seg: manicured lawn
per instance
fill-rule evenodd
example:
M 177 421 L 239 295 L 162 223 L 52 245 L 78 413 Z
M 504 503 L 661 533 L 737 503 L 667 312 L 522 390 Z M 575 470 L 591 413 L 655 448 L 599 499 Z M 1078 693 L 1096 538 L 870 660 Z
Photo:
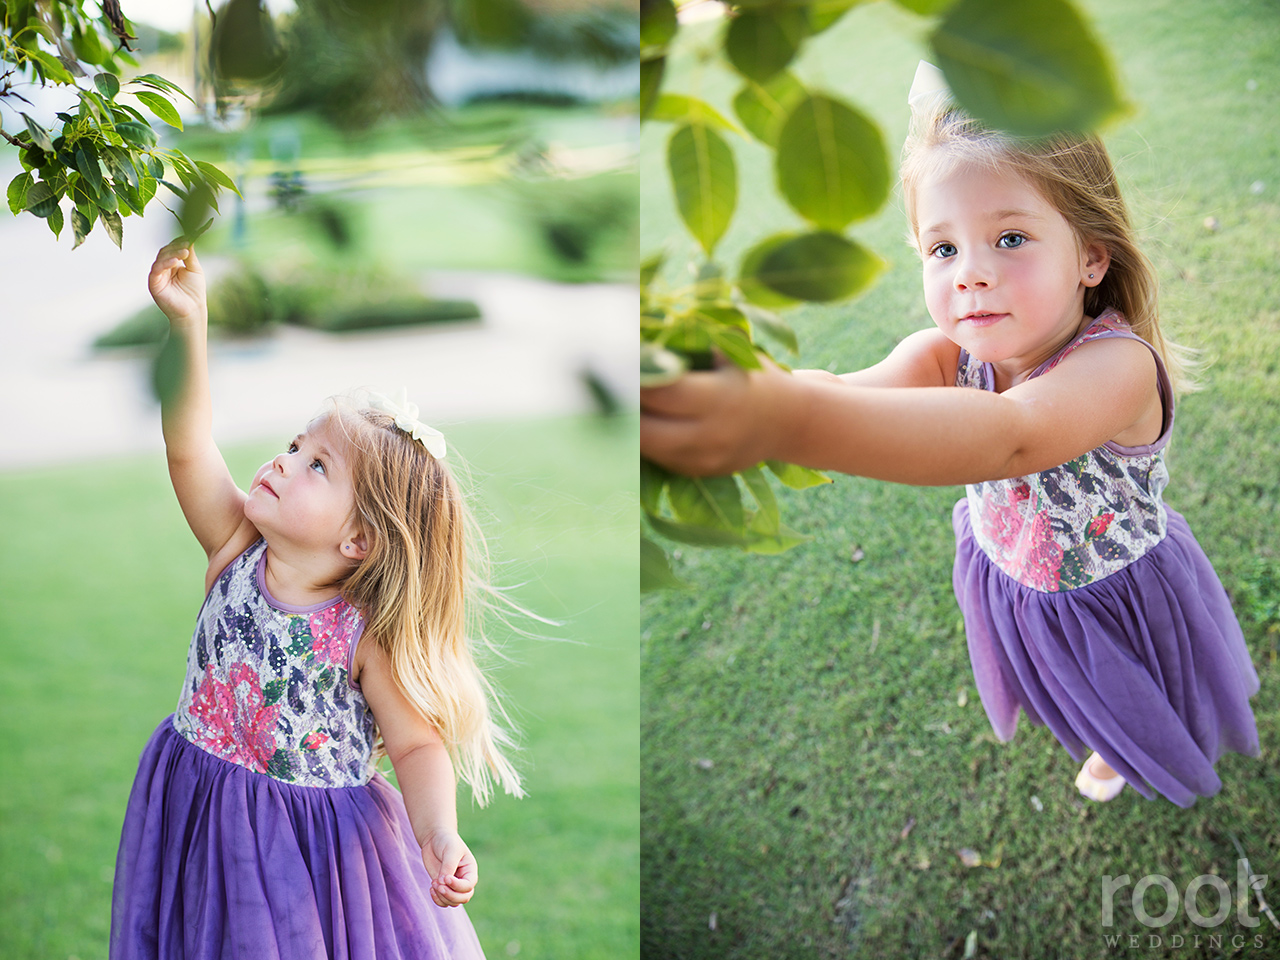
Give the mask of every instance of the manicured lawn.
M 469 459 L 480 520 L 491 542 L 497 583 L 512 586 L 515 599 L 561 626 L 524 625 L 540 635 L 525 638 L 495 623 L 491 631 L 511 659 L 494 671 L 526 744 L 520 759 L 530 797 L 519 802 L 503 795 L 485 810 L 473 806 L 465 789 L 460 796 L 461 829 L 481 865 L 482 883 L 469 911 L 488 955 L 603 960 L 636 955 L 638 939 L 638 691 L 637 687 L 634 420 L 575 419 L 474 424 L 450 429 L 451 448 Z M 113 866 L 124 807 L 140 750 L 154 727 L 175 705 L 201 588 L 204 556 L 186 528 L 170 488 L 162 457 L 150 456 L 0 474 L 0 518 L 14 536 L 0 561 L 0 769 L 0 955 L 8 960 L 91 959 L 106 957 Z M 233 473 L 244 482 L 275 449 L 270 445 L 228 451 Z
M 1046 731 L 1023 723 L 1013 743 L 997 744 L 975 691 L 951 583 L 950 510 L 961 488 L 915 488 L 840 477 L 828 488 L 781 496 L 784 520 L 814 539 L 776 559 L 685 548 L 675 566 L 695 590 L 648 596 L 641 603 L 642 747 L 642 951 L 651 958 L 963 957 L 969 935 L 977 958 L 1091 958 L 1122 954 L 1135 934 L 1142 957 L 1280 956 L 1280 931 L 1266 919 L 1246 927 L 1233 911 L 1219 927 L 1196 927 L 1181 904 L 1168 926 L 1146 927 L 1134 916 L 1129 885 L 1116 896 L 1112 926 L 1103 926 L 1102 877 L 1165 875 L 1181 896 L 1195 877 L 1218 874 L 1236 895 L 1237 839 L 1258 875 L 1280 876 L 1280 620 L 1280 468 L 1280 277 L 1275 268 L 1280 232 L 1280 24 L 1271 5 L 1253 0 L 1230 5 L 1141 0 L 1114 5 L 1084 0 L 1139 110 L 1106 135 L 1147 250 L 1160 269 L 1165 330 L 1204 353 L 1203 390 L 1182 400 L 1170 456 L 1169 504 L 1185 514 L 1235 602 L 1263 688 L 1253 702 L 1263 746 L 1260 760 L 1230 755 L 1219 763 L 1224 790 L 1186 810 L 1127 792 L 1107 806 L 1083 802 L 1071 784 L 1077 767 Z M 903 336 L 928 324 L 915 255 L 902 243 L 905 221 L 897 198 L 876 218 L 851 231 L 892 263 L 875 288 L 853 304 L 801 308 L 789 314 L 802 342 L 795 365 L 853 370 L 879 359 Z M 906 130 L 906 91 L 922 51 L 920 22 L 891 3 L 860 7 L 812 45 L 798 72 L 808 85 L 840 91 L 880 122 L 895 158 Z M 763 149 L 738 148 L 740 208 L 717 256 L 731 271 L 754 240 L 799 223 L 774 196 Z M 642 253 L 667 244 L 673 277 L 696 252 L 675 221 L 663 155 L 670 128 L 650 124 L 641 139 Z M 727 113 L 738 82 L 694 56 L 700 33 L 691 29 L 671 89 L 702 96 Z M 1148 916 L 1162 914 L 1166 900 L 1158 887 L 1144 899 Z M 1207 917 L 1219 906 L 1211 885 L 1195 901 Z M 972 851 L 983 865 L 965 866 L 960 850 Z

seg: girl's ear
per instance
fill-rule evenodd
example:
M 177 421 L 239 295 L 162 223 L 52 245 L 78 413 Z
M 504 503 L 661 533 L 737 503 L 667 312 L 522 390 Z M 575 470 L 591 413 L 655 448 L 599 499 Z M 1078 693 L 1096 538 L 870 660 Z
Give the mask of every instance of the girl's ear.
M 1088 287 L 1094 287 L 1100 284 L 1110 265 L 1110 255 L 1105 246 L 1099 243 L 1091 243 L 1085 247 L 1085 261 L 1082 272 L 1082 283 Z
M 365 535 L 361 532 L 357 531 L 345 539 L 340 546 L 341 555 L 349 560 L 356 561 L 363 560 L 367 553 L 367 545 Z

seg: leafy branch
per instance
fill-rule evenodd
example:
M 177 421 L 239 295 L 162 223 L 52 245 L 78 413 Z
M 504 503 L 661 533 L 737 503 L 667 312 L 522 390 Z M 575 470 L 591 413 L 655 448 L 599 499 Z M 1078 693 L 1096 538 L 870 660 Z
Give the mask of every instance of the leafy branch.
M 45 220 L 56 237 L 61 234 L 68 211 L 77 247 L 99 222 L 117 247 L 122 244 L 123 218 L 142 214 L 162 184 L 185 202 L 196 194 L 216 210 L 216 197 L 223 188 L 238 192 L 232 179 L 211 163 L 192 160 L 177 149 L 158 149 L 158 137 L 149 117 L 136 107 L 118 99 L 122 93 L 132 97 L 154 117 L 179 130 L 184 126 L 173 100 L 179 96 L 190 99 L 177 85 L 155 74 L 144 74 L 122 82 L 122 69 L 137 65 L 127 43 L 134 38 L 115 0 L 104 1 L 100 18 L 85 13 L 84 0 L 0 0 L 0 61 L 11 65 L 1 79 L 0 97 L 31 103 L 14 88 L 13 76 L 44 86 L 50 84 L 73 88 L 79 104 L 74 112 L 57 112 L 58 125 L 48 129 L 26 110 L 17 110 L 26 127 L 15 133 L 0 130 L 5 142 L 18 149 L 22 171 L 7 185 L 6 198 L 14 216 L 25 212 Z M 84 65 L 100 67 L 91 77 Z

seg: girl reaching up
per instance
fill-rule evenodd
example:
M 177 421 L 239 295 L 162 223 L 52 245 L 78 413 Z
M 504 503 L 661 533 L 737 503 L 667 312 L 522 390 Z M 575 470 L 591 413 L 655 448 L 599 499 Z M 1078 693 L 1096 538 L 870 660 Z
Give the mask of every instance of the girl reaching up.
M 916 114 L 901 173 L 911 234 L 922 260 L 925 298 L 935 328 L 910 335 L 880 364 L 839 377 L 817 370 L 787 375 L 771 365 L 756 373 L 725 366 L 642 392 L 641 449 L 645 457 L 686 474 L 723 474 L 773 459 L 902 483 L 967 486 L 952 518 L 958 543 L 952 583 L 963 614 L 975 682 L 998 738 L 1013 738 L 1019 707 L 1033 723 L 1044 723 L 1082 766 L 1075 784 L 1090 799 L 1110 800 L 1129 782 L 1145 798 L 1159 793 L 1182 807 L 1221 789 L 1213 764 L 1227 749 L 1256 756 L 1260 746 L 1248 700 L 1260 686 L 1226 593 L 1183 517 L 1163 504 L 1165 461 L 1182 367 L 1160 330 L 1153 269 L 1137 248 L 1106 150 L 1097 138 L 1062 135 L 1031 143 L 985 129 L 940 96 L 925 96 Z
M 115 876 L 110 953 L 112 958 L 310 960 L 325 957 L 371 960 L 481 958 L 481 948 L 463 908 L 477 884 L 477 862 L 456 830 L 455 770 L 484 804 L 494 783 L 520 796 L 520 779 L 500 749 L 509 741 L 494 721 L 492 692 L 473 660 L 466 629 L 468 515 L 449 470 L 443 436 L 418 421 L 416 408 L 375 396 L 369 406 L 334 401 L 256 473 L 247 493 L 237 488 L 212 437 L 206 351 L 207 320 L 204 278 L 192 247 L 182 239 L 161 250 L 150 272 L 150 290 L 183 350 L 185 375 L 161 408 L 171 480 L 188 524 L 208 556 L 205 600 L 198 614 L 176 712 L 161 723 L 144 749 L 125 818 Z M 382 747 L 394 765 L 400 792 L 374 769 Z

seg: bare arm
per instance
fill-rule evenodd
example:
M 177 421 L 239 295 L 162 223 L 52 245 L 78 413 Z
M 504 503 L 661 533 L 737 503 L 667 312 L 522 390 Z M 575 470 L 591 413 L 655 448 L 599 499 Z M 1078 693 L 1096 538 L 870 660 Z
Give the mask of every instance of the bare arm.
M 212 562 L 232 541 L 247 540 L 243 510 L 245 495 L 236 485 L 212 435 L 212 409 L 208 379 L 207 342 L 208 322 L 204 276 L 193 249 L 181 238 L 160 250 L 148 276 L 151 295 L 170 321 L 170 338 L 180 352 L 181 374 L 173 391 L 162 398 L 162 426 L 171 481 L 189 527 Z
M 357 671 L 361 689 L 373 712 L 395 771 L 416 840 L 422 849 L 424 864 L 433 881 L 431 896 L 442 907 L 462 905 L 471 899 L 478 877 L 476 861 L 457 831 L 456 780 L 448 752 L 438 733 L 412 705 L 394 681 L 389 657 L 373 641 L 361 645 L 358 655 L 362 662 Z
M 1149 350 L 1135 341 L 1115 339 L 1084 344 L 1050 372 L 998 394 L 945 386 L 889 390 L 789 376 L 772 367 L 747 374 L 735 367 L 689 375 L 668 386 L 645 391 L 642 400 L 641 449 L 645 456 L 681 472 L 704 475 L 723 474 L 769 458 L 897 482 L 925 485 L 959 484 L 1028 474 L 1064 463 L 1110 440 L 1138 422 L 1158 401 L 1154 362 Z

